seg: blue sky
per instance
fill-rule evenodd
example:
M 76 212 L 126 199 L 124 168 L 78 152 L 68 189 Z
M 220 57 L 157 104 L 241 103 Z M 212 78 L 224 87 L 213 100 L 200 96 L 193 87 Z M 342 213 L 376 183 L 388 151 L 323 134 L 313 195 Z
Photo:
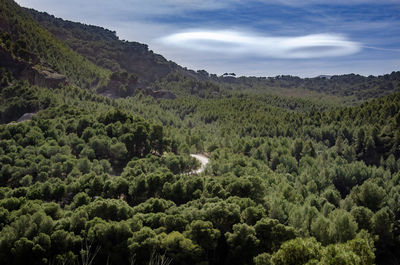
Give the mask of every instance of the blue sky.
M 225 72 L 234 72 L 239 75 L 258 76 L 271 76 L 286 74 L 309 77 L 325 74 L 337 74 L 354 73 L 366 75 L 378 75 L 400 70 L 400 0 L 333 0 L 329 1 L 311 0 L 251 0 L 247 1 L 235 0 L 110 0 L 16 0 L 20 5 L 37 9 L 70 20 L 97 25 L 117 31 L 117 35 L 122 39 L 147 43 L 150 49 L 179 64 L 195 70 L 204 69 L 211 73 L 221 74 Z

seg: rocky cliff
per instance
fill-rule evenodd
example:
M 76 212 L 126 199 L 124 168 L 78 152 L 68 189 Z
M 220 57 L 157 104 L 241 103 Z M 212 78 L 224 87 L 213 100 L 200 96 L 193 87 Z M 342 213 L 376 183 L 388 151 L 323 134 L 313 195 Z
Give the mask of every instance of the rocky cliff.
M 68 83 L 66 76 L 60 74 L 55 71 L 49 67 L 44 66 L 41 64 L 35 64 L 31 62 L 27 62 L 20 58 L 15 56 L 9 51 L 4 47 L 0 45 L 0 67 L 3 67 L 7 69 L 17 78 L 23 79 L 28 81 L 31 85 L 36 85 L 41 87 L 56 88 L 60 86 Z

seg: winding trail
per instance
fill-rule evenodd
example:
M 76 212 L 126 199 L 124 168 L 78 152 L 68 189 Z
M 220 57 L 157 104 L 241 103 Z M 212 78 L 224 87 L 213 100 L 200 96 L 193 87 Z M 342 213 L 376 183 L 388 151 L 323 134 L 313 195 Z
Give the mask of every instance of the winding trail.
M 206 156 L 199 154 L 190 154 L 190 156 L 196 158 L 201 164 L 200 168 L 192 171 L 191 170 L 190 174 L 199 174 L 203 172 L 204 172 L 206 166 L 209 162 L 209 158 L 206 157 Z

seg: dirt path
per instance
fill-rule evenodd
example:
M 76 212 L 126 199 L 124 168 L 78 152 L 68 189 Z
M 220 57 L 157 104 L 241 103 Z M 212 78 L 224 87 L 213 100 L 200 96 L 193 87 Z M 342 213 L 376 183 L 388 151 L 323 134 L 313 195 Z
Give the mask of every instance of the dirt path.
M 191 172 L 191 174 L 199 174 L 203 172 L 204 172 L 206 166 L 209 162 L 209 158 L 206 157 L 206 156 L 199 154 L 191 154 L 189 155 L 197 159 L 201 164 L 200 168 Z

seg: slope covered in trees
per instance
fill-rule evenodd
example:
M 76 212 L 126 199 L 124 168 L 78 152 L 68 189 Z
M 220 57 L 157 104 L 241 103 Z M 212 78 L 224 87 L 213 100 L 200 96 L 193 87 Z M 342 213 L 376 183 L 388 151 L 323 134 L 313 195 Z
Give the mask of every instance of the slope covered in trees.
M 0 17 L 1 22 L 12 17 L 30 25 L 31 35 L 14 26 L 30 42 L 27 51 L 40 57 L 41 63 L 57 68 L 47 56 L 32 52 L 45 46 L 62 56 L 59 63 L 70 62 L 64 73 L 71 82 L 50 88 L 39 84 L 34 86 L 13 74 L 13 68 L 3 64 L 0 72 L 0 264 L 105 264 L 256 264 L 399 264 L 400 172 L 400 94 L 396 93 L 398 78 L 396 73 L 381 77 L 367 78 L 373 82 L 372 91 L 360 89 L 361 100 L 374 98 L 354 106 L 343 93 L 352 88 L 353 77 L 361 84 L 366 78 L 349 76 L 336 81 L 343 89 L 336 93 L 322 78 L 317 83 L 327 90 L 306 98 L 281 96 L 289 90 L 262 86 L 262 81 L 251 89 L 240 84 L 254 79 L 241 78 L 222 81 L 201 71 L 192 76 L 173 72 L 148 84 L 151 88 L 171 90 L 179 97 L 173 100 L 152 98 L 137 90 L 132 97 L 114 99 L 102 96 L 86 88 L 89 76 L 104 75 L 124 94 L 140 73 L 123 67 L 118 57 L 110 57 L 120 68 L 101 70 L 99 62 L 85 58 L 75 52 L 83 43 L 70 50 L 80 34 L 86 34 L 88 50 L 95 49 L 96 40 L 100 40 L 102 48 L 114 45 L 122 49 L 114 33 L 95 27 L 63 21 L 29 10 L 51 33 L 30 20 L 26 10 L 7 0 L 0 3 L 10 12 Z M 17 40 L 12 38 L 7 42 L 3 37 L 1 47 L 16 60 L 27 61 L 15 47 Z M 190 153 L 204 153 L 211 159 L 204 172 L 198 175 L 190 174 L 199 165 Z M 80 73 L 75 63 L 86 61 L 94 75 Z M 25 112 L 36 112 L 30 121 L 14 122 Z M 66 40 L 52 38 L 59 28 L 65 28 Z M 393 89 L 384 91 L 373 87 L 385 86 L 388 81 L 393 83 Z M 292 89 L 300 91 L 309 80 L 302 80 Z M 41 40 L 38 44 L 34 37 L 37 33 Z M 329 93 L 336 95 L 327 101 Z
M 46 13 L 42 13 L 31 9 L 27 9 L 34 19 L 49 31 L 56 37 L 61 40 L 75 51 L 91 61 L 97 65 L 110 70 L 114 72 L 123 71 L 137 75 L 143 86 L 165 76 L 171 72 L 179 70 L 184 70 L 176 64 L 149 50 L 147 45 L 138 43 L 119 40 L 115 32 L 100 27 L 62 20 Z
M 52 108 L 41 112 L 30 121 L 1 127 L 2 232 L 0 242 L 2 262 L 20 264 L 21 256 L 30 257 L 37 263 L 74 261 L 82 264 L 82 252 L 95 255 L 95 263 L 125 263 L 134 258 L 140 265 L 151 259 L 152 253 L 165 253 L 176 264 L 198 263 L 206 261 L 211 264 L 291 264 L 298 264 L 299 260 L 334 264 L 339 261 L 357 264 L 372 264 L 376 255 L 380 264 L 385 264 L 384 258 L 396 259 L 397 238 L 396 233 L 399 156 L 398 125 L 399 95 L 390 96 L 355 107 L 321 112 L 297 111 L 271 106 L 257 115 L 267 120 L 277 115 L 288 117 L 272 123 L 283 132 L 269 128 L 270 134 L 247 133 L 247 126 L 255 122 L 253 116 L 233 118 L 240 108 L 252 112 L 253 100 L 236 102 L 234 97 L 218 109 L 222 102 L 209 99 L 199 100 L 191 118 L 193 128 L 189 131 L 174 123 L 164 126 L 156 125 L 158 116 L 147 112 L 143 104 L 167 113 L 172 118 L 185 123 L 187 118 L 180 119 L 174 101 L 160 100 L 156 105 L 149 97 L 131 98 L 137 102 L 135 113 L 145 112 L 154 118 L 153 125 L 129 114 L 133 104 L 126 104 L 125 100 L 110 100 L 79 89 L 65 88 L 53 92 L 63 95 L 62 99 L 55 97 Z M 192 150 L 210 152 L 212 162 L 203 176 L 182 175 L 196 166 L 187 154 Z M 201 104 L 209 105 L 222 116 L 209 123 L 204 117 L 209 114 Z M 237 129 L 226 135 L 216 134 L 225 131 L 221 124 L 235 122 Z M 369 143 L 372 138 L 374 142 L 388 141 L 391 148 L 382 150 Z M 365 134 L 346 126 L 349 120 L 363 128 Z M 383 132 L 386 127 L 393 135 L 379 133 L 374 136 L 374 131 Z M 287 129 L 297 123 L 292 133 Z M 376 115 L 368 115 L 373 110 Z
M 71 82 L 83 88 L 89 88 L 98 85 L 107 75 L 107 71 L 98 67 L 83 57 L 72 51 L 68 46 L 56 39 L 53 35 L 43 28 L 22 9 L 14 2 L 9 0 L 4 0 L 0 2 L 0 27 L 1 31 L 0 38 L 0 47 L 18 59 L 24 61 L 33 66 L 42 67 L 50 66 L 54 70 L 59 73 L 66 75 Z M 4 58 L 1 59 L 0 66 L 9 66 Z

